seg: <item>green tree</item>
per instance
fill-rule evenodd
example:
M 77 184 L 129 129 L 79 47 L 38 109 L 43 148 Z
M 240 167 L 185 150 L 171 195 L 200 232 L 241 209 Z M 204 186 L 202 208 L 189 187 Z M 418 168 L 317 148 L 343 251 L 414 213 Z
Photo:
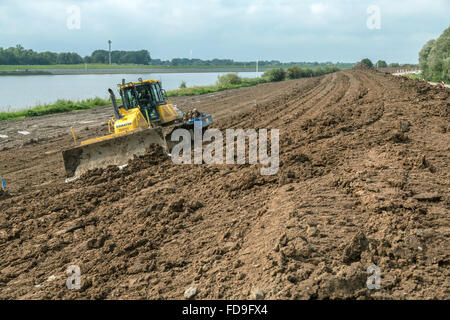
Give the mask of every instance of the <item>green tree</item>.
M 304 69 L 303 73 L 304 77 L 312 77 L 314 73 L 312 69 L 308 68 Z
M 91 55 L 92 64 L 93 63 L 100 63 L 105 64 L 103 63 L 108 63 L 109 58 L 108 55 L 108 51 L 104 50 L 95 50 Z
M 242 80 L 237 74 L 238 73 L 228 73 L 226 74 L 218 77 L 218 79 L 217 84 L 222 86 L 233 85 L 241 84 Z
M 425 77 L 428 78 L 429 74 L 428 58 L 431 51 L 435 43 L 435 39 L 432 39 L 427 42 L 419 53 L 419 65 L 422 72 Z
M 448 27 L 441 35 L 438 39 L 428 41 L 419 53 L 419 64 L 422 71 L 423 76 L 428 80 L 437 81 L 446 80 L 446 81 L 450 80 L 450 27 Z
M 448 75 L 449 70 L 446 61 L 447 58 L 450 58 L 450 28 L 449 26 L 435 42 L 429 54 L 428 59 L 428 65 L 431 79 L 437 81 L 445 80 L 449 80 Z
M 368 58 L 364 58 L 366 59 L 362 59 L 361 62 L 362 63 L 366 65 L 370 68 L 374 67 L 373 66 L 373 65 L 372 61 Z
M 442 73 L 442 78 L 445 80 L 450 80 L 450 57 L 446 57 L 448 58 L 443 59 L 443 65 L 442 63 L 443 68 Z
M 296 66 L 292 66 L 287 69 L 287 78 L 290 79 L 298 79 L 302 77 L 303 77 L 303 71 L 300 67 Z
M 69 62 L 69 58 L 67 53 L 59 53 L 57 56 L 56 63 L 59 64 L 68 64 Z
M 284 81 L 286 77 L 286 73 L 284 69 L 282 68 L 278 68 L 280 69 L 271 69 L 264 72 L 263 77 L 267 77 L 270 82 Z
M 377 67 L 380 68 L 385 68 L 389 66 L 387 64 L 386 61 L 382 60 L 378 60 L 376 64 Z

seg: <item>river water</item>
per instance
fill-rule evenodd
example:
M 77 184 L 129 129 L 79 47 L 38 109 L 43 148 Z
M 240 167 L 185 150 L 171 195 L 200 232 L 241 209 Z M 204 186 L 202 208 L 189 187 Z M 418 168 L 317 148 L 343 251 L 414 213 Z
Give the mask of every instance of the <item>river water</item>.
M 107 88 L 112 88 L 117 93 L 117 84 L 121 83 L 121 79 L 125 78 L 127 82 L 130 81 L 136 81 L 140 77 L 143 79 L 152 79 L 161 80 L 163 88 L 168 91 L 179 88 L 182 81 L 186 82 L 187 86 L 212 85 L 217 81 L 217 77 L 225 73 L 210 72 L 212 73 L 171 73 L 137 74 L 99 74 L 77 75 L 47 75 L 25 76 L 0 76 L 0 112 L 5 111 L 15 111 L 35 106 L 41 104 L 50 104 L 59 99 L 66 99 L 74 101 L 95 97 L 108 98 Z M 239 76 L 251 78 L 256 77 L 256 72 L 239 72 Z

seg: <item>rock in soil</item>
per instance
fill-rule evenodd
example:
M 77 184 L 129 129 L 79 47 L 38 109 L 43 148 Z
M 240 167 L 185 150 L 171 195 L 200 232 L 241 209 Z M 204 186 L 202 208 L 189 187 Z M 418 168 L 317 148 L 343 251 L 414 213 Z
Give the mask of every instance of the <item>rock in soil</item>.
M 250 299 L 253 300 L 263 300 L 265 296 L 264 292 L 261 289 L 257 288 L 252 288 L 251 292 L 250 293 Z
M 184 297 L 187 299 L 191 299 L 195 297 L 197 294 L 197 288 L 195 287 L 189 287 L 184 293 Z

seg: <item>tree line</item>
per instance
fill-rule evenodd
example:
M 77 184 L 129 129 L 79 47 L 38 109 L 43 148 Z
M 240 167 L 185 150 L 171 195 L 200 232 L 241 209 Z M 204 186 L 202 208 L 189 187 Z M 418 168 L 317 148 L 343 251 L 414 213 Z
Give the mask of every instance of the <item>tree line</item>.
M 109 52 L 106 50 L 96 50 L 89 56 L 82 57 L 78 54 L 73 52 L 67 52 L 57 53 L 48 51 L 42 52 L 37 52 L 30 49 L 26 49 L 20 45 L 4 49 L 0 47 L 0 65 L 44 65 L 67 64 L 98 63 L 109 63 Z M 137 51 L 111 51 L 111 62 L 117 64 L 139 64 L 146 65 L 150 64 L 151 59 L 150 54 L 147 50 L 141 50 Z
M 419 53 L 419 65 L 424 78 L 431 81 L 450 81 L 450 27 L 448 27 L 437 40 L 432 39 L 427 42 Z
M 409 64 L 405 64 L 393 63 L 387 64 L 387 62 L 383 60 L 379 60 L 375 63 L 374 63 L 368 58 L 364 58 L 366 59 L 362 59 L 360 62 L 366 65 L 370 68 L 376 67 L 377 68 L 384 68 L 391 67 L 389 68 L 402 67 L 413 67 L 416 65 Z
M 255 66 L 257 61 L 236 61 L 232 59 L 213 59 L 209 60 L 197 59 L 179 58 L 175 58 L 170 60 L 152 59 L 151 65 L 168 66 L 235 66 L 242 67 Z M 295 65 L 301 67 L 310 67 L 312 68 L 321 66 L 324 67 L 328 66 L 351 67 L 352 63 L 345 63 L 339 62 L 335 63 L 329 62 L 282 62 L 278 60 L 263 60 L 258 62 L 259 67 L 274 66 L 291 66 Z
M 0 48 L 0 65 L 44 65 L 67 64 L 81 64 L 86 63 L 109 64 L 109 51 L 105 50 L 94 50 L 91 55 L 83 57 L 74 52 L 65 52 L 59 53 L 47 51 L 43 52 L 37 52 L 30 49 L 25 49 L 21 44 L 15 47 L 5 48 Z M 116 64 L 133 64 L 144 65 L 167 66 L 228 66 L 247 67 L 256 65 L 256 61 L 243 62 L 230 59 L 211 59 L 207 60 L 199 59 L 175 58 L 168 60 L 152 59 L 148 50 L 129 51 L 115 50 L 111 52 L 111 63 Z M 339 62 L 335 63 L 329 62 L 282 62 L 278 60 L 264 60 L 258 62 L 259 67 L 276 66 L 291 66 L 295 65 L 300 67 L 311 68 L 333 66 L 337 66 L 341 68 L 349 68 L 354 64 Z
M 132 51 L 119 51 L 115 50 L 111 52 L 111 63 L 116 64 L 132 64 L 149 65 L 151 61 L 150 53 L 146 50 Z M 109 64 L 109 51 L 105 50 L 95 50 L 91 55 L 84 58 L 84 63 L 94 63 Z

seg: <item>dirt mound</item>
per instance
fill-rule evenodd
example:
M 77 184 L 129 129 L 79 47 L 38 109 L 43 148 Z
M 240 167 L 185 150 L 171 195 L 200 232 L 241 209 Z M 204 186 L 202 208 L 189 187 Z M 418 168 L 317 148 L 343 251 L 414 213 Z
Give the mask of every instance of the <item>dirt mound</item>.
M 358 70 L 373 70 L 373 68 L 372 68 L 366 64 L 362 62 L 358 62 L 353 68 L 353 69 Z
M 151 144 L 146 150 L 146 154 L 139 156 L 135 156 L 129 161 L 127 165 L 120 168 L 116 166 L 109 166 L 105 169 L 101 168 L 90 170 L 83 174 L 77 181 L 77 185 L 81 186 L 85 185 L 94 184 L 112 179 L 119 176 L 125 176 L 133 172 L 138 172 L 147 168 L 158 165 L 169 160 L 169 156 L 165 152 L 161 145 Z
M 246 299 L 261 295 L 268 299 L 402 299 L 425 298 L 448 299 L 448 247 L 449 169 L 449 90 L 430 88 L 427 84 L 372 71 L 349 70 L 317 78 L 296 80 L 211 97 L 204 104 L 222 115 L 225 104 L 233 111 L 230 115 L 217 117 L 216 128 L 276 128 L 280 130 L 280 169 L 277 175 L 262 177 L 256 165 L 175 165 L 160 148 L 150 147 L 146 155 L 134 158 L 126 168 L 113 167 L 89 172 L 73 183 L 66 184 L 45 174 L 50 183 L 23 191 L 21 195 L 0 201 L 0 298 L 183 299 L 186 289 L 196 287 L 196 299 Z M 81 271 L 81 289 L 72 291 L 66 287 L 67 267 L 78 265 Z M 381 289 L 367 289 L 368 277 L 380 275 Z M 232 105 L 249 95 L 248 105 L 233 109 Z M 265 95 L 255 106 L 252 90 Z M 40 148 L 55 148 L 52 141 Z M 39 170 L 26 169 L 39 177 Z M 26 146 L 35 152 L 38 145 Z

